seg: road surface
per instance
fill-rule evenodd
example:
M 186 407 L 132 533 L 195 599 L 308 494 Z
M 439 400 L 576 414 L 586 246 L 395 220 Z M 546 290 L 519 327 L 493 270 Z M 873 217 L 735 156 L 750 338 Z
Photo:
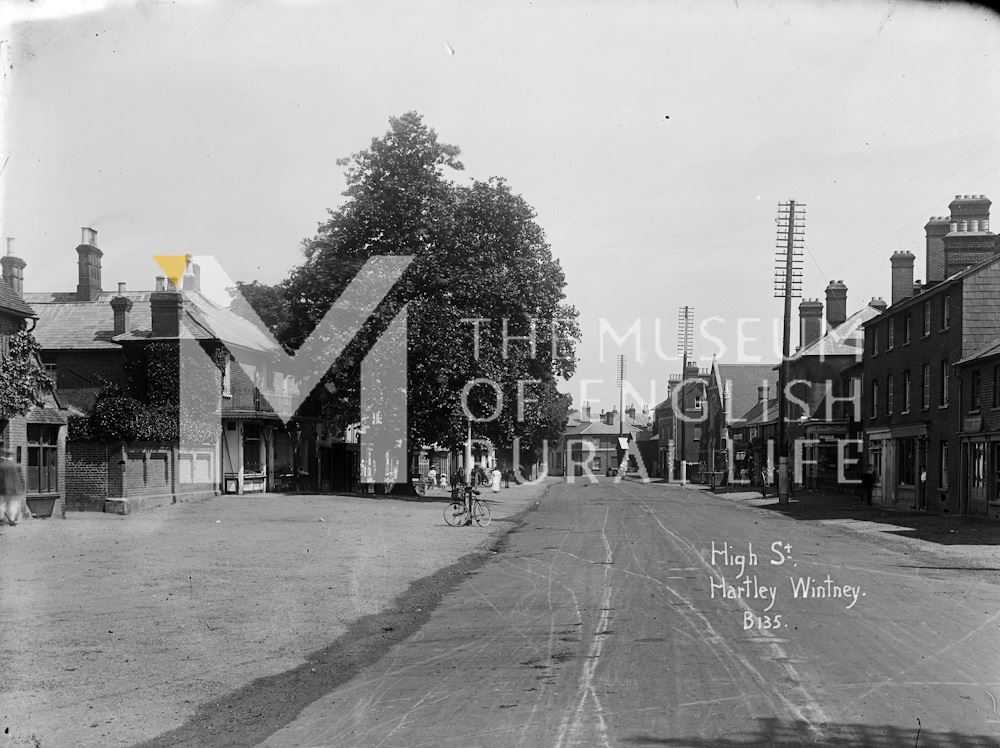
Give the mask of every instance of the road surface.
M 1000 582 L 995 563 L 972 568 L 874 524 L 801 521 L 703 492 L 656 484 L 602 479 L 598 486 L 582 482 L 556 485 L 499 554 L 448 593 L 423 628 L 358 676 L 317 701 L 263 744 L 267 746 L 630 746 L 860 745 L 881 746 L 990 746 L 1000 744 Z

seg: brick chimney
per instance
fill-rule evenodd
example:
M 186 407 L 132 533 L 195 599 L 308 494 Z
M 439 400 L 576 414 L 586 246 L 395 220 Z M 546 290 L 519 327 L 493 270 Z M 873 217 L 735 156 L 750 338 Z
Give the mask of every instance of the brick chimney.
M 133 306 L 133 302 L 128 298 L 124 296 L 126 289 L 126 284 L 121 282 L 118 285 L 118 295 L 110 300 L 110 304 L 113 310 L 114 316 L 114 336 L 121 335 L 129 331 L 128 326 L 129 313 Z
M 891 304 L 894 305 L 913 295 L 914 281 L 914 261 L 915 257 L 910 251 L 895 251 L 890 259 L 892 268 L 891 285 Z
M 928 282 L 945 280 L 945 246 L 944 237 L 950 232 L 950 218 L 946 216 L 931 217 L 925 226 L 926 244 L 926 265 L 925 274 Z
M 175 285 L 168 281 L 165 287 L 163 276 L 156 276 L 156 290 L 150 294 L 151 324 L 153 338 L 175 338 L 179 336 L 180 328 L 180 318 L 182 306 L 182 298 Z
M 847 288 L 841 279 L 829 282 L 826 292 L 826 319 L 829 330 L 844 323 L 847 318 Z
M 589 403 L 590 402 L 586 402 L 581 409 L 581 421 L 591 421 L 591 407 Z
M 190 261 L 183 277 L 183 289 L 197 292 L 201 292 L 200 275 L 200 266 Z
M 0 266 L 2 266 L 2 277 L 16 294 L 20 296 L 23 294 L 23 270 L 26 265 L 26 261 L 13 255 L 14 238 L 8 237 L 6 241 L 7 245 L 6 251 L 6 255 L 0 259 Z
M 77 298 L 83 301 L 94 301 L 102 291 L 101 282 L 101 260 L 103 253 L 96 245 L 97 230 L 87 227 L 83 227 L 81 244 L 76 248 L 78 255 L 78 275 Z
M 869 303 L 869 306 L 881 312 L 887 308 L 887 304 L 883 298 L 879 297 L 877 298 L 873 297 Z
M 823 333 L 823 304 L 817 299 L 805 299 L 799 304 L 800 326 L 800 347 L 805 348 L 819 339 Z

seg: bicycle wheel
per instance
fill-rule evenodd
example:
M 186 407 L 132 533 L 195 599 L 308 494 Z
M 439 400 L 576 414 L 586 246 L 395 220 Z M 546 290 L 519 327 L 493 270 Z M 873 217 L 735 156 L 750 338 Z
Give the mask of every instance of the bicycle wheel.
M 481 527 L 486 527 L 491 522 L 491 515 L 489 507 L 487 504 L 478 500 L 474 502 L 472 516 L 477 525 Z
M 449 526 L 456 527 L 462 525 L 466 522 L 467 515 L 463 501 L 455 501 L 444 508 L 444 519 Z

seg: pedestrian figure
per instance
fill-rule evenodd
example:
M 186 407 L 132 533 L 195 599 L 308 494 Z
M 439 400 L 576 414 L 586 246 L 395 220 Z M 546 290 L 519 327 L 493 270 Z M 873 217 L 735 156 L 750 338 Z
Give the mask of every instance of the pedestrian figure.
M 16 525 L 21 515 L 21 509 L 23 490 L 23 482 L 20 471 L 14 462 L 10 450 L 4 450 L 0 458 L 0 523 L 7 521 L 11 526 Z
M 491 474 L 492 480 L 492 490 L 495 494 L 501 490 L 501 482 L 502 476 L 501 472 L 498 467 L 494 467 Z
M 437 484 L 437 472 L 435 468 L 431 466 L 428 472 L 427 477 L 427 487 L 435 487 Z
M 869 468 L 865 468 L 862 474 L 861 479 L 862 498 L 866 505 L 871 505 L 874 480 L 874 475 Z
M 504 488 L 509 488 L 510 482 L 511 473 L 514 472 L 509 468 L 505 468 L 503 474 Z

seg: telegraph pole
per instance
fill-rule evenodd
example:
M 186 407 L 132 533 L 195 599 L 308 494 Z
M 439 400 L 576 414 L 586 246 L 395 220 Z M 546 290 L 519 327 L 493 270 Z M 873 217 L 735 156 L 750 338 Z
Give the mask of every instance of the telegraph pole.
M 681 380 L 679 385 L 681 389 L 681 399 L 680 408 L 681 412 L 680 425 L 680 481 L 682 485 L 686 484 L 686 376 L 689 356 L 692 355 L 693 337 L 693 307 L 686 305 L 679 308 L 678 325 L 678 351 L 682 357 L 682 367 Z
M 618 446 L 620 451 L 622 450 L 621 443 L 621 439 L 624 433 L 623 385 L 627 375 L 627 367 L 625 355 L 621 353 L 618 357 L 617 372 L 617 381 L 619 388 L 620 399 L 619 416 L 619 439 Z M 619 471 L 623 476 L 625 471 L 622 466 L 626 458 L 623 452 L 619 462 Z
M 778 396 L 778 492 L 779 504 L 787 504 L 789 495 L 789 458 L 786 431 L 788 408 L 786 389 L 788 378 L 788 361 L 790 354 L 790 339 L 792 304 L 792 297 L 801 297 L 802 259 L 805 214 L 804 205 L 793 200 L 779 204 L 777 223 L 778 227 L 775 257 L 774 296 L 784 298 L 784 307 L 782 358 L 779 369 Z

